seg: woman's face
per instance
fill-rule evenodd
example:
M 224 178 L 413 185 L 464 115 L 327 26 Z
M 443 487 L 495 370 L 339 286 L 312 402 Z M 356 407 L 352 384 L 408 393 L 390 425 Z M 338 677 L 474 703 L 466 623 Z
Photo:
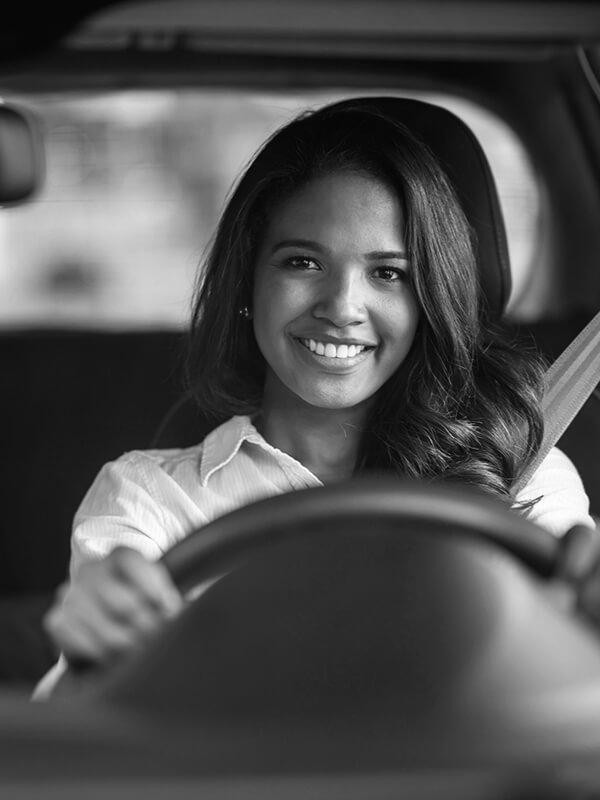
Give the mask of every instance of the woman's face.
M 331 174 L 312 181 L 280 205 L 271 215 L 257 259 L 254 284 L 253 321 L 256 339 L 267 365 L 265 401 L 291 395 L 312 406 L 328 410 L 353 408 L 366 403 L 403 362 L 413 342 L 419 315 L 409 276 L 410 269 L 406 256 L 403 213 L 397 197 L 386 185 L 367 175 L 347 171 Z

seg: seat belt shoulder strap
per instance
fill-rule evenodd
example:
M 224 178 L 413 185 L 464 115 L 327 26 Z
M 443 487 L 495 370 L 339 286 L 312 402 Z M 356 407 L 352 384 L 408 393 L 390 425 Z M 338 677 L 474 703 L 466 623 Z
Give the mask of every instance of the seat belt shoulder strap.
M 544 424 L 544 432 L 540 449 L 512 487 L 512 492 L 515 496 L 529 481 L 543 460 L 558 441 L 600 381 L 600 311 L 585 327 L 548 369 L 545 378 L 545 389 L 542 405 Z

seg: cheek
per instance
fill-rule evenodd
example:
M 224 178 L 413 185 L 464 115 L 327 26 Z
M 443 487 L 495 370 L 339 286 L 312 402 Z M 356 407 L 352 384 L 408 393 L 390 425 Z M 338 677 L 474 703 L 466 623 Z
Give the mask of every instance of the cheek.
M 398 353 L 398 358 L 409 350 L 414 340 L 420 317 L 419 306 L 412 294 L 403 299 L 401 303 L 393 303 L 381 312 L 381 331 L 383 338 L 390 346 L 391 352 Z
M 311 298 L 305 287 L 298 283 L 285 280 L 285 276 L 274 275 L 269 277 L 264 276 L 255 282 L 253 301 L 254 319 L 254 327 L 258 337 L 261 331 L 278 332 L 283 332 L 288 324 L 294 321 L 311 307 Z

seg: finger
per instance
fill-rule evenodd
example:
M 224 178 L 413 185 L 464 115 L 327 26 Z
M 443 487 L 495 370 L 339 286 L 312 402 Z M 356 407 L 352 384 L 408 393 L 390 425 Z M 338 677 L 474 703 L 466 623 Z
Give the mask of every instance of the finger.
M 135 646 L 146 633 L 138 627 L 117 620 L 105 611 L 103 607 L 97 603 L 95 598 L 81 591 L 75 586 L 67 595 L 61 607 L 53 609 L 48 620 L 48 627 L 55 642 L 70 659 L 76 658 L 84 660 L 91 660 L 97 663 L 110 660 Z
M 582 610 L 597 623 L 600 623 L 600 566 L 597 565 L 591 572 L 590 571 L 580 586 L 578 594 L 578 607 Z
M 173 583 L 168 572 L 162 564 L 148 560 L 136 551 L 126 548 L 118 548 L 109 556 L 113 573 L 118 579 L 134 588 L 142 598 L 157 608 L 167 616 L 172 616 L 181 610 L 183 603 L 182 596 Z
M 149 634 L 158 628 L 164 621 L 165 613 L 154 603 L 150 602 L 137 588 L 119 581 L 114 581 L 104 587 L 103 591 L 96 594 L 96 600 L 105 614 L 117 624 L 131 627 L 142 634 Z
M 594 570 L 600 558 L 600 538 L 595 530 L 587 526 L 577 525 L 572 528 L 564 535 L 560 541 L 556 571 L 556 576 L 572 584 L 579 584 L 586 580 Z
M 86 629 L 78 625 L 73 625 L 65 616 L 61 608 L 53 608 L 45 616 L 43 620 L 43 626 L 58 650 L 64 654 L 68 661 L 75 660 L 89 661 L 99 664 L 102 660 L 102 649 L 96 638 Z

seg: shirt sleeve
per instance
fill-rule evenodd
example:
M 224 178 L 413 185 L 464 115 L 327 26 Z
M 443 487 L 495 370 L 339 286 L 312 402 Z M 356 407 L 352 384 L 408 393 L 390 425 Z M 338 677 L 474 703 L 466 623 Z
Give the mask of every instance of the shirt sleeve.
M 84 498 L 75 515 L 71 540 L 70 574 L 72 578 L 81 564 L 87 561 L 102 559 L 118 546 L 129 547 L 138 551 L 151 560 L 157 560 L 168 548 L 164 515 L 161 505 L 161 495 L 158 479 L 159 466 L 139 452 L 131 452 L 103 466 Z
M 578 472 L 569 458 L 559 448 L 553 448 L 540 465 L 530 480 L 516 496 L 515 502 L 528 502 L 540 498 L 525 514 L 526 518 L 546 529 L 556 536 L 562 536 L 572 527 L 579 524 L 594 528 L 595 523 L 589 512 L 589 500 Z

